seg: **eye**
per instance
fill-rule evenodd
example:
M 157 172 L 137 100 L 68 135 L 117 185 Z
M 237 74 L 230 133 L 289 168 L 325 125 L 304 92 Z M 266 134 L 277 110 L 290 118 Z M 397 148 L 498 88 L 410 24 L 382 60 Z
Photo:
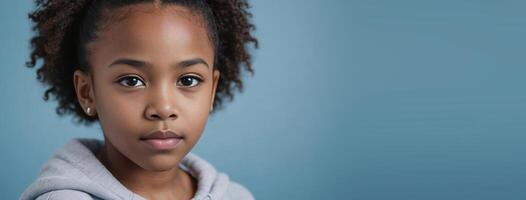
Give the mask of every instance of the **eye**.
M 127 76 L 120 78 L 117 82 L 122 85 L 128 87 L 136 87 L 145 86 L 144 82 L 138 77 L 134 76 Z
M 183 76 L 177 83 L 177 85 L 180 85 L 184 87 L 193 87 L 197 86 L 203 80 L 196 76 Z

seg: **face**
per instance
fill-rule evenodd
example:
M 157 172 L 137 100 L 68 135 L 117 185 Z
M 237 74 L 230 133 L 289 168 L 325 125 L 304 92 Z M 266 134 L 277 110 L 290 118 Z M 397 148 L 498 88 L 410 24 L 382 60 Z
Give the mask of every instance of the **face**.
M 219 74 L 213 67 L 214 52 L 205 24 L 200 16 L 186 8 L 174 5 L 165 5 L 159 8 L 152 4 L 141 4 L 112 11 L 115 15 L 127 13 L 98 32 L 98 37 L 87 45 L 88 59 L 91 65 L 92 73 L 75 72 L 74 78 L 79 102 L 84 108 L 91 107 L 97 114 L 106 140 L 105 142 L 137 165 L 148 170 L 166 170 L 175 167 L 198 141 L 205 127 L 213 102 Z M 174 148 L 167 150 L 156 150 L 141 139 L 153 131 L 169 129 L 184 137 Z

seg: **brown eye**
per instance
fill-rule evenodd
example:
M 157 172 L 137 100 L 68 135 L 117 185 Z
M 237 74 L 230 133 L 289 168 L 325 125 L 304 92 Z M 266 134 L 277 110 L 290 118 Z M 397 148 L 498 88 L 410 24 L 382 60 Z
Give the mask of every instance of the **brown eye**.
M 195 76 L 185 76 L 180 79 L 179 80 L 177 84 L 178 85 L 185 87 L 194 87 L 198 85 L 198 84 L 203 81 L 199 78 Z
M 129 87 L 136 87 L 145 86 L 144 82 L 139 78 L 135 76 L 125 76 L 127 77 L 120 78 L 118 81 L 118 83 L 124 86 Z

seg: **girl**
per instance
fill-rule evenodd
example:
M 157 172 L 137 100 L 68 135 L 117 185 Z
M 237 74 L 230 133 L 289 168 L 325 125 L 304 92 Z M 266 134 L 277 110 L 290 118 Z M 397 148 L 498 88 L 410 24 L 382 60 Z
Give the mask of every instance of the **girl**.
M 32 48 L 31 59 L 27 67 L 34 67 L 39 59 L 43 61 L 37 72 L 37 79 L 49 86 L 44 95 L 46 101 L 51 94 L 58 102 L 57 115 L 73 114 L 79 123 L 87 125 L 99 122 L 104 136 L 104 141 L 93 139 L 73 139 L 55 154 L 42 168 L 38 179 L 27 188 L 20 199 L 56 199 L 253 199 L 252 194 L 243 186 L 229 179 L 226 174 L 216 171 L 213 166 L 190 151 L 202 134 L 209 115 L 228 97 L 231 102 L 235 88 L 242 92 L 241 73 L 243 69 L 253 73 L 247 45 L 253 43 L 257 49 L 257 40 L 251 34 L 255 27 L 248 21 L 251 15 L 247 10 L 249 5 L 243 0 L 36 0 L 37 9 L 28 15 L 34 23 L 35 36 L 31 40 Z

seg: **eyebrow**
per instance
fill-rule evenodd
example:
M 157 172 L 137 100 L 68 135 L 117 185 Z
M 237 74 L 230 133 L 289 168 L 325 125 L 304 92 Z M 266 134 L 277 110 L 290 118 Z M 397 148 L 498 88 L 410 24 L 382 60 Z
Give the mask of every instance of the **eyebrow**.
M 126 58 L 120 58 L 111 63 L 108 67 L 111 67 L 115 65 L 126 65 L 137 68 L 141 68 L 150 67 L 150 68 L 154 65 L 148 62 L 134 59 Z M 209 66 L 207 62 L 200 58 L 191 58 L 193 59 L 184 60 L 180 62 L 179 62 L 174 66 L 177 68 L 184 68 L 199 64 L 202 64 L 208 68 L 209 68 Z

